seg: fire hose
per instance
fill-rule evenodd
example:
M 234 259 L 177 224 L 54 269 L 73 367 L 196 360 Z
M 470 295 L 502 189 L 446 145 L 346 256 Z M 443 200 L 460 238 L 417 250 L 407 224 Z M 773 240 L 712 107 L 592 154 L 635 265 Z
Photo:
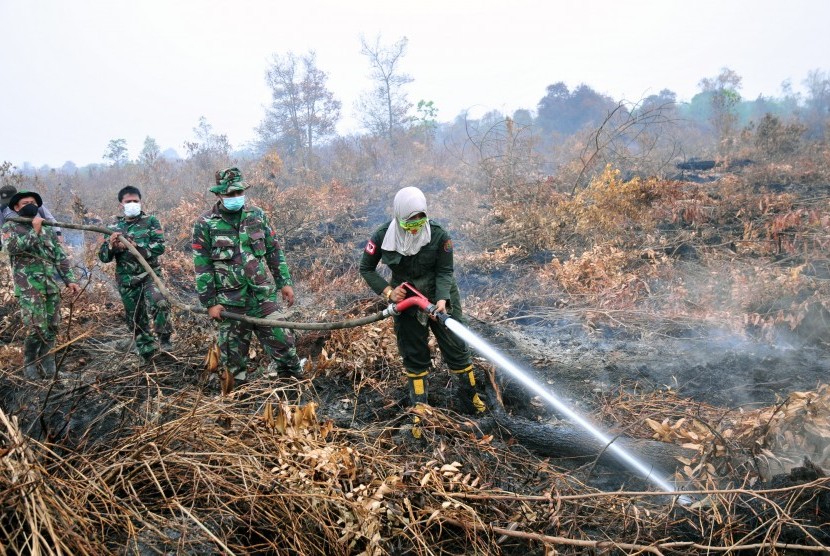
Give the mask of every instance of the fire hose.
M 365 317 L 331 322 L 318 322 L 314 323 L 286 321 L 274 319 L 252 317 L 224 310 L 220 312 L 221 317 L 255 325 L 303 330 L 332 330 L 359 327 L 396 315 L 412 307 L 416 306 L 429 313 L 436 316 L 442 322 L 446 320 L 446 314 L 436 312 L 436 307 L 424 296 L 408 284 L 402 284 L 413 294 L 397 304 L 391 304 L 382 311 Z M 181 310 L 197 314 L 208 314 L 208 310 L 203 307 L 184 303 L 175 298 L 154 270 L 136 248 L 128 241 L 122 242 L 151 278 L 164 298 L 173 306 Z M 42 225 L 94 232 L 106 235 L 111 235 L 117 231 L 102 227 L 82 224 L 68 223 L 44 220 Z M 8 220 L 20 223 L 31 223 L 32 219 L 19 217 L 9 217 Z
M 405 299 L 395 304 L 391 304 L 381 312 L 363 318 L 324 323 L 307 323 L 284 321 L 266 318 L 256 318 L 223 310 L 220 315 L 226 318 L 263 326 L 309 330 L 328 330 L 357 327 L 397 315 L 412 307 L 417 307 L 438 320 L 492 362 L 509 373 L 531 391 L 535 392 L 601 442 L 621 461 L 665 492 L 674 494 L 679 493 L 675 487 L 655 474 L 655 470 L 644 463 L 614 442 L 614 438 L 607 436 L 576 411 L 482 340 L 460 323 L 445 313 L 439 313 L 435 305 L 408 283 L 401 284 L 408 292 Z M 183 303 L 173 297 L 171 293 L 133 244 L 128 241 L 122 242 L 152 279 L 164 297 L 176 308 L 198 314 L 207 314 L 207 309 Z M 44 221 L 44 225 L 95 232 L 110 236 L 114 231 L 106 228 L 87 225 Z M 691 503 L 691 497 L 682 494 L 678 500 L 684 505 Z M 14 217 L 8 219 L 22 223 L 30 223 L 32 219 Z

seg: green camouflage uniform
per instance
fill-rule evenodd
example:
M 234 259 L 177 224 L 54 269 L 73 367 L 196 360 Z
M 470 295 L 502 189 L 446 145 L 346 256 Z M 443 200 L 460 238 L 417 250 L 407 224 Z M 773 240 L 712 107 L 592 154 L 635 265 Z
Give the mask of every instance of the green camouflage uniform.
M 116 278 L 121 298 L 124 306 L 127 325 L 134 333 L 138 353 L 144 357 L 156 351 L 155 341 L 150 322 L 164 344 L 168 343 L 172 332 L 172 326 L 169 315 L 169 303 L 161 294 L 153 280 L 136 259 L 127 249 L 112 250 L 106 240 L 99 249 L 99 258 L 104 264 L 116 260 Z M 120 215 L 108 228 L 121 234 L 134 242 L 137 249 L 157 275 L 161 274 L 159 258 L 165 251 L 163 231 L 157 217 L 141 212 L 137 217 L 129 219 Z
M 377 229 L 364 249 L 360 265 L 360 274 L 379 296 L 387 286 L 397 287 L 402 283 L 407 282 L 429 299 L 433 304 L 440 300 L 447 300 L 447 312 L 454 319 L 466 325 L 462 311 L 460 293 L 454 276 L 453 245 L 449 234 L 437 223 L 430 219 L 431 240 L 414 255 L 405 256 L 395 251 L 388 251 L 381 248 L 384 238 L 391 223 L 386 223 Z M 428 343 L 429 329 L 433 332 L 444 360 L 451 372 L 459 378 L 458 382 L 464 404 L 471 400 L 473 405 L 469 410 L 484 411 L 484 405 L 475 392 L 475 381 L 470 350 L 465 342 L 439 322 L 427 318 L 425 313 L 414 307 L 393 318 L 398 348 L 409 380 L 410 397 L 413 404 L 426 403 L 426 391 L 425 380 L 431 366 L 431 355 Z M 390 268 L 392 274 L 390 284 L 378 273 L 377 266 L 381 261 Z
M 65 285 L 77 282 L 66 254 L 62 248 L 54 231 L 45 225 L 38 235 L 31 224 L 6 221 L 2 227 L 2 240 L 8 251 L 13 271 L 15 294 L 20 305 L 22 320 L 28 331 L 25 346 L 27 365 L 38 358 L 43 358 L 45 368 L 47 358 L 54 364 L 54 354 L 50 354 L 56 338 L 60 321 L 60 286 L 56 280 L 61 279 Z
M 260 318 L 266 317 L 278 309 L 277 293 L 283 286 L 293 285 L 284 254 L 262 209 L 245 205 L 240 211 L 227 211 L 220 200 L 212 209 L 199 217 L 194 226 L 192 244 L 196 277 L 196 287 L 201 304 L 207 308 L 221 304 L 227 311 Z M 221 363 L 239 380 L 247 380 L 247 360 L 252 333 L 256 334 L 265 351 L 272 360 L 272 369 L 296 375 L 301 372 L 292 334 L 280 328 L 256 326 L 224 318 L 219 323 L 219 345 L 221 352 Z

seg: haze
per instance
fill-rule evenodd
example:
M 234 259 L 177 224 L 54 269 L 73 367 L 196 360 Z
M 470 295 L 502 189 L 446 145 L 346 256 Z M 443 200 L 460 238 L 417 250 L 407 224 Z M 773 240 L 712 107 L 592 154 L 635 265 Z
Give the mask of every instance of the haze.
M 58 167 L 70 160 L 78 166 L 100 162 L 110 139 L 125 138 L 131 159 L 136 157 L 146 136 L 154 137 L 162 149 L 172 148 L 180 152 L 202 116 L 238 150 L 253 140 L 270 96 L 263 76 L 272 53 L 317 51 L 318 67 L 329 74 L 329 88 L 344 105 L 339 133 L 360 132 L 352 104 L 370 85 L 367 62 L 360 54 L 360 35 L 392 42 L 405 35 L 410 40 L 403 67 L 415 80 L 407 89 L 410 100 L 432 100 L 439 110 L 438 119 L 447 122 L 463 111 L 535 109 L 547 86 L 560 80 L 572 87 L 584 83 L 616 99 L 635 100 L 667 88 L 686 101 L 698 91 L 698 81 L 728 66 L 743 77 L 743 98 L 780 95 L 782 81 L 789 80 L 797 92 L 810 69 L 828 68 L 830 3 L 821 0 L 715 2 L 616 1 L 484 3 L 480 1 L 362 2 L 308 1 L 294 4 L 267 1 L 79 2 L 4 0 L 0 5 L 0 18 L 5 24 L 0 43 L 2 133 L 0 137 L 0 160 Z

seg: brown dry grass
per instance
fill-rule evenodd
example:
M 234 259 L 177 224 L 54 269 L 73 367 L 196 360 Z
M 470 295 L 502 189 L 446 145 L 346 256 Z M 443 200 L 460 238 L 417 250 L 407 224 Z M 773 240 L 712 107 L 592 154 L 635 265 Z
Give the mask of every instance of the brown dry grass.
M 124 340 L 118 300 L 96 280 L 79 303 L 65 309 L 62 342 L 70 344 L 65 366 L 92 377 L 96 397 L 125 410 L 130 417 L 109 437 L 70 444 L 28 437 L 14 417 L 0 411 L 0 527 L 7 540 L 0 553 L 95 554 L 151 550 L 199 553 L 397 554 L 482 553 L 492 554 L 601 552 L 698 553 L 746 550 L 782 553 L 791 550 L 775 543 L 795 542 L 815 552 L 827 534 L 807 518 L 825 517 L 829 480 L 820 476 L 805 484 L 756 491 L 758 476 L 737 466 L 720 467 L 713 458 L 727 454 L 762 455 L 794 447 L 824 463 L 820 442 L 826 435 L 827 389 L 799 394 L 778 406 L 738 415 L 680 398 L 670 392 L 617 393 L 599 404 L 606 425 L 624 425 L 628 435 L 698 445 L 700 457 L 684 463 L 683 479 L 706 489 L 700 504 L 685 510 L 652 493 L 598 491 L 576 480 L 585 470 L 561 469 L 513 444 L 508 436 L 473 434 L 465 418 L 435 408 L 422 415 L 429 444 L 414 444 L 401 434 L 403 414 L 360 428 L 342 428 L 323 418 L 313 380 L 287 386 L 255 383 L 244 398 L 220 396 L 194 378 L 214 330 L 193 317 L 178 315 L 183 333 L 171 360 L 149 371 L 140 370 L 127 352 L 89 339 Z M 806 213 L 790 195 L 754 196 L 744 183 L 724 182 L 721 199 L 697 188 L 660 187 L 651 182 L 626 183 L 615 174 L 596 186 L 614 189 L 616 196 L 559 198 L 574 220 L 563 228 L 538 219 L 549 207 L 528 216 L 530 226 L 544 225 L 544 244 L 497 242 L 488 252 L 461 254 L 460 264 L 488 271 L 526 270 L 526 257 L 543 244 L 574 256 L 533 268 L 518 290 L 507 289 L 470 307 L 471 314 L 491 320 L 506 317 L 508 309 L 534 284 L 564 305 L 570 314 L 588 321 L 610 320 L 618 326 L 658 327 L 661 322 L 730 322 L 736 327 L 798 323 L 798 307 L 769 308 L 772 301 L 809 290 L 823 304 L 827 286 L 800 268 L 748 258 L 731 265 L 731 256 L 698 243 L 703 263 L 693 288 L 677 263 L 650 250 L 702 233 L 704 225 L 733 229 L 738 256 L 813 256 L 825 240 L 827 207 L 817 200 L 818 218 Z M 388 322 L 322 337 L 322 352 L 315 357 L 315 380 L 345 383 L 352 401 L 368 390 L 394 408 L 391 391 L 400 385 L 400 364 Z M 301 309 L 301 318 L 315 321 L 368 310 L 367 291 L 349 264 L 349 246 L 326 233 L 314 232 L 307 248 L 295 260 L 308 263 L 296 274 L 316 305 Z M 284 223 L 289 234 L 311 233 L 314 221 L 338 220 L 345 228 L 354 223 L 346 213 L 355 192 L 335 183 L 319 193 L 287 192 L 280 202 L 309 212 Z M 23 389 L 20 378 L 19 319 L 12 311 L 3 315 L 0 375 L 5 383 Z M 167 228 L 174 251 L 187 237 L 195 206 L 183 203 Z M 510 233 L 527 233 L 518 205 L 498 213 Z M 663 217 L 682 222 L 686 233 L 660 240 L 655 229 Z M 188 255 L 168 256 L 175 282 L 189 280 Z M 726 287 L 733 304 L 724 308 L 718 288 Z M 312 211 L 331 195 L 339 202 L 325 204 L 325 214 Z M 539 309 L 560 315 L 564 311 L 551 305 Z M 0 287 L 0 297 L 9 302 L 9 287 Z

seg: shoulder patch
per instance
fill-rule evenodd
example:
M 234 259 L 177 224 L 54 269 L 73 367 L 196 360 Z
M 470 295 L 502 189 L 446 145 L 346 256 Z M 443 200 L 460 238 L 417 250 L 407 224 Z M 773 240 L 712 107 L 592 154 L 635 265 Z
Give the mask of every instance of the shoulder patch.
M 370 255 L 374 255 L 376 251 L 376 244 L 371 240 L 369 240 L 365 248 L 365 252 Z
M 451 239 L 447 239 L 444 243 L 443 248 L 445 252 L 452 252 L 453 250 L 453 244 Z

